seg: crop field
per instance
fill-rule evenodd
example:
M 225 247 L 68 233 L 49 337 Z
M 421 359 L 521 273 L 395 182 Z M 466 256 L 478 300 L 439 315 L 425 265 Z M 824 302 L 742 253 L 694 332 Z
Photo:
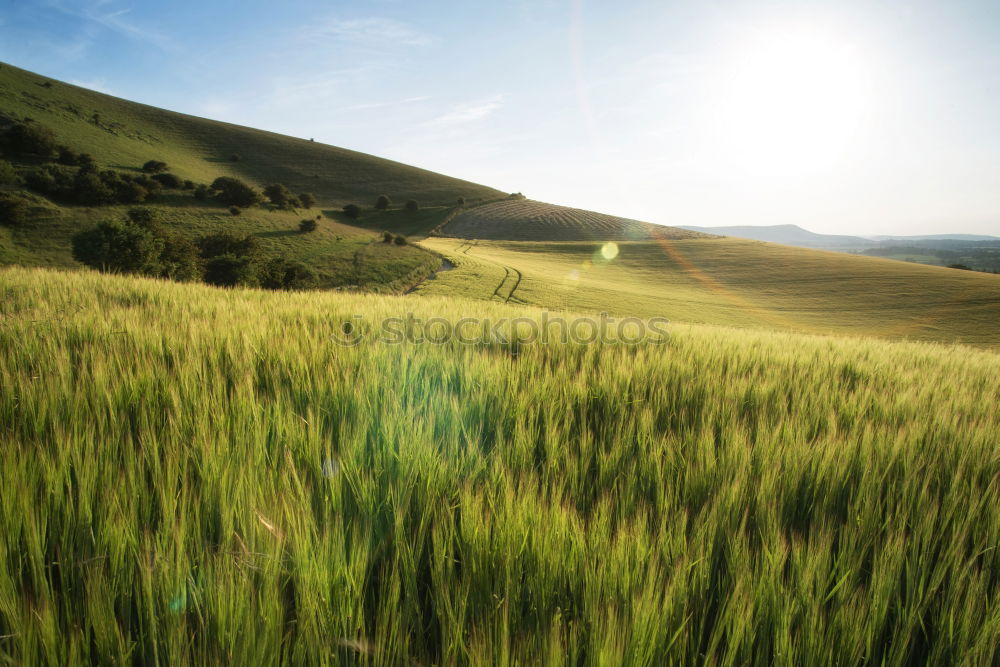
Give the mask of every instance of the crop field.
M 422 284 L 417 293 L 430 296 L 460 295 L 479 299 L 528 304 L 555 310 L 606 312 L 620 316 L 661 317 L 686 322 L 801 332 L 964 343 L 1000 350 L 1000 276 L 729 238 L 712 238 L 606 243 L 584 242 L 510 242 L 429 238 L 421 244 L 449 258 L 458 268 Z
M 459 215 L 441 230 L 441 236 L 469 239 L 529 241 L 632 240 L 656 238 L 675 239 L 706 237 L 701 233 L 670 227 L 664 227 L 634 220 L 583 210 L 528 200 L 511 199 L 477 206 Z
M 537 309 L 475 299 L 228 290 L 92 273 L 4 267 L 0 276 L 0 661 L 12 664 L 132 663 L 323 664 L 996 664 L 1000 642 L 1000 356 L 977 348 L 674 325 L 666 341 L 545 345 L 485 337 L 474 344 L 379 343 L 373 334 L 384 317 L 540 318 Z M 352 317 L 357 324 L 351 347 L 330 339 Z

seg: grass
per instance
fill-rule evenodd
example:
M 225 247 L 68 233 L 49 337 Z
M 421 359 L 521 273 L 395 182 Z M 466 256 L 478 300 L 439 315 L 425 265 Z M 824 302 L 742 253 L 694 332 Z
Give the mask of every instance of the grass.
M 1000 657 L 1000 393 L 997 354 L 965 347 L 676 325 L 666 345 L 380 345 L 336 346 L 328 336 L 355 313 L 367 324 L 411 311 L 421 317 L 539 317 L 535 309 L 465 299 L 228 290 L 77 272 L 0 268 L 0 660 L 10 663 L 459 664 L 992 664 Z
M 637 240 L 654 238 L 663 239 L 677 239 L 705 237 L 702 233 L 671 227 L 666 227 L 605 214 L 528 200 L 505 199 L 478 206 L 462 212 L 441 230 L 442 235 L 465 239 L 481 239 L 526 241 Z
M 666 317 L 676 321 L 803 332 L 965 343 L 1000 349 L 1000 276 L 728 238 L 669 240 L 615 243 L 616 256 L 610 260 L 601 254 L 603 244 L 591 242 L 509 242 L 430 238 L 421 244 L 448 257 L 458 268 L 420 286 L 418 294 L 441 296 L 452 295 L 541 306 L 555 310 L 607 312 L 621 316 Z

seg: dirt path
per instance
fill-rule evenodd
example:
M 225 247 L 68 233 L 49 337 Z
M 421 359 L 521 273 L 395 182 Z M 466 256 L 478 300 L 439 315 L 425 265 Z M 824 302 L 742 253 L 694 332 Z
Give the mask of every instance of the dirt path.
M 438 274 L 445 271 L 453 270 L 456 266 L 448 259 L 442 256 L 442 263 L 440 267 L 425 278 L 413 285 L 404 292 L 404 294 L 409 294 L 416 290 L 420 286 L 427 281 L 436 279 Z

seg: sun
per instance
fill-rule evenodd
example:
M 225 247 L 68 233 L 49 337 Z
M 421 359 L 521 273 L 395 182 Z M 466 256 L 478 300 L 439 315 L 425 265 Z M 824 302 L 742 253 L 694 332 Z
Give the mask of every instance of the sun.
M 739 176 L 752 182 L 787 182 L 834 163 L 852 144 L 868 99 L 864 62 L 857 48 L 849 41 L 804 28 L 784 28 L 754 33 L 753 37 L 738 45 L 718 69 L 712 82 L 711 104 L 707 114 L 709 145 L 708 156 L 713 168 L 735 170 Z

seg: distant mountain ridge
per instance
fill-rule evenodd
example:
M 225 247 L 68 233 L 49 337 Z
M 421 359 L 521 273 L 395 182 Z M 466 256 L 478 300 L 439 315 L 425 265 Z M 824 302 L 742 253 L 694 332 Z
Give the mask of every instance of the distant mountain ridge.
M 793 224 L 764 226 L 722 226 L 716 227 L 694 226 L 679 226 L 683 229 L 724 236 L 728 236 L 795 246 L 822 249 L 861 249 L 875 247 L 884 242 L 944 241 L 1000 241 L 1000 237 L 986 235 L 966 234 L 947 234 L 900 236 L 882 235 L 868 237 L 845 235 L 836 235 L 815 233 Z

